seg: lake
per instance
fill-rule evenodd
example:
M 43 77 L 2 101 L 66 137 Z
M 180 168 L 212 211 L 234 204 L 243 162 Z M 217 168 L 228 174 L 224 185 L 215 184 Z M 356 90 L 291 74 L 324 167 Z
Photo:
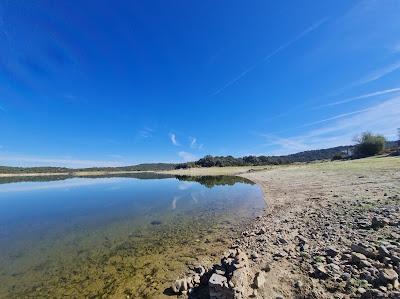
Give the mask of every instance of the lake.
M 45 178 L 19 178 L 12 183 L 9 178 L 0 180 L 0 298 L 52 297 L 102 298 L 163 298 L 165 289 L 190 265 L 207 262 L 214 263 L 228 246 L 232 239 L 238 236 L 243 226 L 260 213 L 265 205 L 262 193 L 258 186 L 243 178 L 223 176 L 215 177 L 176 177 L 144 173 L 121 177 L 71 178 L 67 177 Z

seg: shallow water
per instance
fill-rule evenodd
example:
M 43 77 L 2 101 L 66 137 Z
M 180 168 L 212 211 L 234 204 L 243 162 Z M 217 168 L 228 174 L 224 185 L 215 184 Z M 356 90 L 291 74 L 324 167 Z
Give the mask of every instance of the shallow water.
M 133 177 L 73 178 L 61 177 L 54 181 L 45 181 L 49 178 L 36 178 L 34 182 L 0 182 L 0 298 L 45 297 L 57 298 L 62 297 L 108 297 L 121 298 L 129 295 L 134 298 L 155 298 L 164 297 L 163 293 L 172 280 L 190 265 L 219 256 L 230 240 L 236 236 L 242 226 L 260 212 L 264 205 L 262 194 L 258 187 L 245 179 L 232 177 L 202 177 L 198 178 L 184 177 L 152 176 L 147 173 Z

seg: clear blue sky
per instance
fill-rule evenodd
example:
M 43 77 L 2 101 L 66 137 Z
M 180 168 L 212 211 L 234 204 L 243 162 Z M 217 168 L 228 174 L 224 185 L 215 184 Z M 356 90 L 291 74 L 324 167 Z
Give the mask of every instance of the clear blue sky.
M 400 122 L 400 0 L 372 1 L 213 1 L 38 1 L 4 0 L 0 5 L 0 165 L 54 165 L 78 167 L 131 164 L 156 161 L 167 162 L 190 160 L 209 154 L 216 155 L 283 154 L 351 143 L 353 136 L 365 130 L 381 133 L 394 140 Z

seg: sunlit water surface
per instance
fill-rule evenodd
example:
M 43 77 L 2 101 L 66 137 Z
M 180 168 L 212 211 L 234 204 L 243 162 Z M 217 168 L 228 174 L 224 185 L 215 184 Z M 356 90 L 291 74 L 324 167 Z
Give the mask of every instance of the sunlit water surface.
M 147 175 L 133 177 L 71 178 L 49 181 L 1 183 L 0 191 L 0 298 L 49 297 L 53 298 L 68 297 L 82 298 L 86 297 L 123 298 L 128 295 L 132 298 L 161 298 L 170 282 L 190 265 L 206 260 L 212 261 L 217 258 L 246 223 L 260 213 L 264 205 L 262 193 L 258 187 L 245 179 L 230 177 L 203 177 L 195 179 L 188 177 L 154 177 Z

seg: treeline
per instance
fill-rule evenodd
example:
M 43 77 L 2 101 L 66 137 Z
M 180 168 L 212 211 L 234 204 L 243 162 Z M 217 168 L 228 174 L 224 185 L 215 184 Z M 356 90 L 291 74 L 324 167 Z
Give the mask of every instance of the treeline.
M 55 173 L 62 173 L 71 174 L 75 172 L 82 171 L 89 171 L 87 172 L 96 171 L 102 171 L 106 172 L 117 171 L 153 171 L 172 170 L 176 169 L 177 164 L 173 163 L 144 163 L 146 164 L 141 164 L 129 166 L 115 167 L 102 167 L 80 168 L 51 167 L 18 167 L 0 166 L 0 173 Z
M 339 154 L 344 157 L 350 156 L 354 146 L 340 146 L 332 148 L 306 151 L 288 155 L 274 156 L 248 156 L 236 158 L 232 156 L 214 156 L 208 155 L 195 162 L 184 163 L 176 166 L 178 168 L 207 167 L 215 167 L 238 166 L 251 166 L 274 165 L 288 164 L 298 162 L 309 162 L 319 160 L 330 160 Z
M 214 156 L 208 155 L 194 162 L 180 163 L 145 163 L 136 165 L 119 167 L 99 167 L 75 169 L 62 167 L 31 167 L 27 168 L 21 167 L 16 167 L 0 166 L 0 173 L 61 173 L 72 174 L 78 171 L 100 171 L 109 172 L 118 171 L 122 172 L 133 171 L 162 171 L 186 168 L 201 167 L 250 166 L 275 165 L 289 164 L 299 162 L 305 163 L 320 160 L 336 160 L 366 157 L 387 151 L 398 149 L 390 154 L 395 154 L 400 155 L 400 141 L 386 141 L 382 135 L 376 135 L 369 132 L 364 132 L 356 141 L 356 145 L 346 146 L 340 146 L 331 148 L 305 151 L 289 155 L 273 156 L 247 156 L 243 157 L 223 156 Z

